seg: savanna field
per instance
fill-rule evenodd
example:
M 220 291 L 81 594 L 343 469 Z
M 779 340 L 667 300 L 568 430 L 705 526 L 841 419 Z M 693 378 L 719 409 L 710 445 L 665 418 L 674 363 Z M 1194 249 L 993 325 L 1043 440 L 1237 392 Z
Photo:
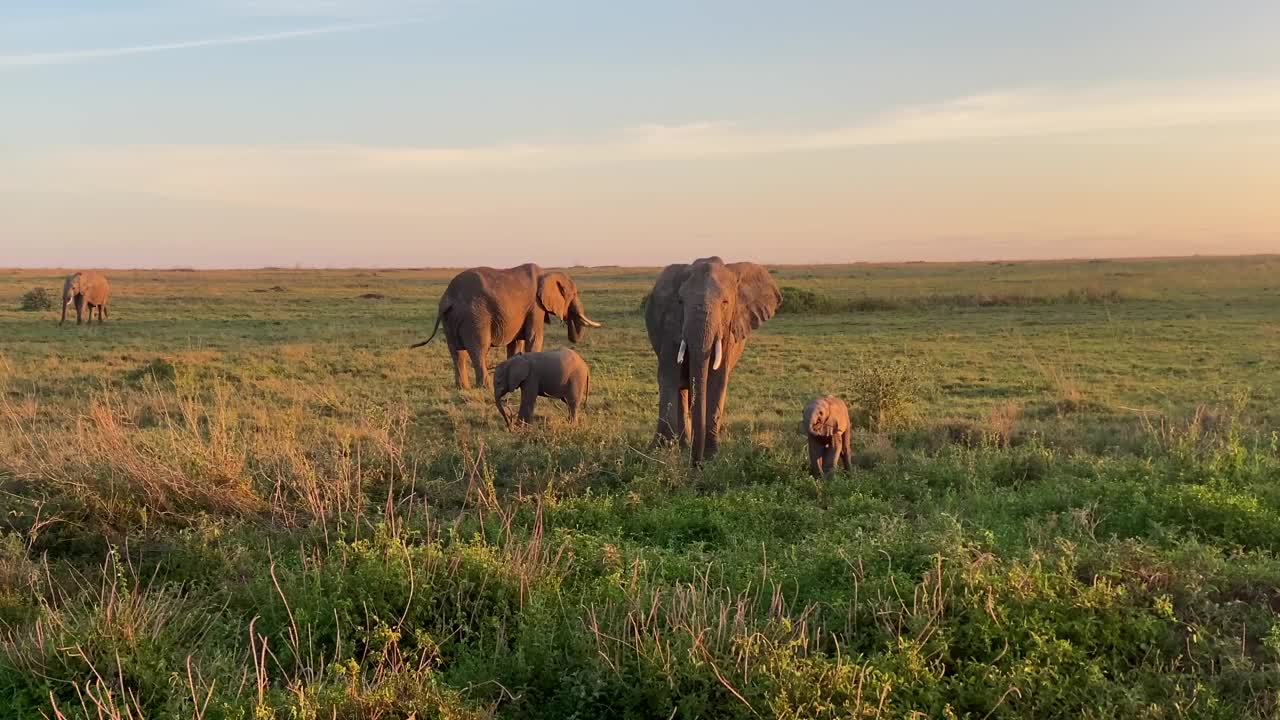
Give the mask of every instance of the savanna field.
M 576 347 L 592 368 L 592 390 L 581 424 L 570 426 L 559 403 L 540 400 L 537 425 L 506 433 L 488 390 L 456 391 L 444 343 L 408 350 L 428 335 L 450 270 L 114 271 L 108 323 L 58 327 L 56 310 L 21 311 L 23 294 L 40 286 L 57 302 L 64 272 L 0 270 L 0 717 L 292 720 L 300 718 L 1278 718 L 1280 705 L 1280 257 L 1177 260 L 773 267 L 784 308 L 752 336 L 729 388 L 727 436 L 719 456 L 696 471 L 678 449 L 652 449 L 658 384 L 640 307 L 658 269 L 570 268 L 589 314 L 603 324 Z M 810 479 L 799 413 L 810 397 L 829 392 L 843 396 L 855 412 L 854 473 Z M 563 324 L 548 326 L 546 349 L 567 346 Z

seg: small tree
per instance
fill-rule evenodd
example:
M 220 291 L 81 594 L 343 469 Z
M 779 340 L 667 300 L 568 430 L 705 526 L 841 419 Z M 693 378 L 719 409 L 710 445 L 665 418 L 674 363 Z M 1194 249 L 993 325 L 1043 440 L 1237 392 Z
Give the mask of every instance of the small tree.
M 21 309 L 25 311 L 36 311 L 49 310 L 53 308 L 54 304 L 52 296 L 42 287 L 37 287 L 29 291 L 22 296 L 21 303 Z

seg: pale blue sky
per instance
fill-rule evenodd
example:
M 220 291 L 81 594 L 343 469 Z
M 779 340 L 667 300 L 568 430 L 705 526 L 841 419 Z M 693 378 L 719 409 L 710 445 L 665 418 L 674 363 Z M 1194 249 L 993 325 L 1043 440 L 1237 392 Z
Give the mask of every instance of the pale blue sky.
M 1199 2 L 766 2 L 694 0 L 633 3 L 555 0 L 127 0 L 93 2 L 6 0 L 0 14 L 0 265 L 401 265 L 553 263 L 661 263 L 709 253 L 774 262 L 945 259 L 1280 251 L 1280 2 Z

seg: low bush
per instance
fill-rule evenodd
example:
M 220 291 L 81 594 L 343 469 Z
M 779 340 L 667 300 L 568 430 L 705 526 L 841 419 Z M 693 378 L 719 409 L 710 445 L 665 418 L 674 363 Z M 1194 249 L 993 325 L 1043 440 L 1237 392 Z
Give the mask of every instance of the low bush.
M 915 361 L 899 357 L 884 359 L 865 357 L 851 364 L 853 374 L 850 383 L 850 397 L 866 414 L 871 430 L 877 434 L 903 428 L 916 419 L 928 377 L 927 368 Z
M 978 308 L 1110 304 L 1124 301 L 1124 297 L 1118 290 L 1094 288 L 1072 289 L 1060 294 L 1044 295 L 1009 293 L 936 294 L 898 297 L 865 295 L 850 299 L 839 299 L 811 289 L 787 286 L 781 289 L 783 298 L 779 313 L 839 314 L 853 312 L 876 312 L 887 311 Z
M 42 311 L 54 309 L 54 300 L 51 294 L 43 287 L 36 287 L 23 294 L 20 305 L 20 309 L 24 311 Z

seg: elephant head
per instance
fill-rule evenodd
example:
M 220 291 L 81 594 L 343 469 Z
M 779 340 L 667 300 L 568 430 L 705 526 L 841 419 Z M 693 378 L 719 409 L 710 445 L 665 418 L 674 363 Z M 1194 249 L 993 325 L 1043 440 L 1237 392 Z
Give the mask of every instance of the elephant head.
M 660 363 L 669 362 L 671 348 L 676 347 L 674 362 L 682 367 L 681 376 L 687 376 L 691 395 L 692 435 L 692 458 L 695 464 L 703 460 L 709 413 L 720 414 L 724 395 L 708 400 L 708 376 L 715 375 L 724 383 L 741 353 L 748 336 L 775 313 L 781 303 L 781 294 L 765 267 L 752 263 L 725 264 L 718 256 L 698 260 L 688 265 L 668 267 L 660 277 L 646 306 L 646 324 Z
M 493 382 L 495 403 L 504 422 L 509 429 L 513 423 L 506 408 L 504 400 L 505 396 L 515 391 L 527 380 L 531 370 L 530 355 L 522 353 L 513 356 L 498 365 L 495 369 Z
M 831 437 L 841 430 L 839 416 L 834 405 L 834 399 L 830 396 L 824 396 L 813 401 L 806 407 L 802 427 L 802 432 L 815 437 Z
M 601 323 L 593 321 L 586 316 L 576 285 L 566 273 L 552 271 L 541 274 L 538 279 L 537 302 L 546 315 L 559 317 L 567 325 L 569 341 L 576 344 L 582 339 L 586 327 L 600 327 Z
M 60 324 L 65 322 L 66 318 L 67 307 L 73 302 L 77 303 L 77 312 L 80 312 L 83 301 L 84 290 L 82 286 L 82 273 L 77 272 L 68 276 L 64 283 L 64 289 L 62 299 L 62 313 Z

